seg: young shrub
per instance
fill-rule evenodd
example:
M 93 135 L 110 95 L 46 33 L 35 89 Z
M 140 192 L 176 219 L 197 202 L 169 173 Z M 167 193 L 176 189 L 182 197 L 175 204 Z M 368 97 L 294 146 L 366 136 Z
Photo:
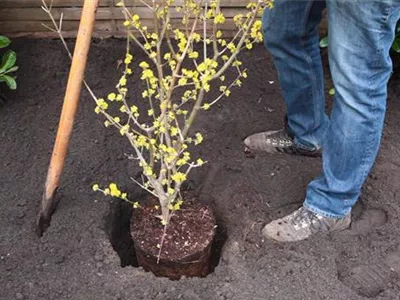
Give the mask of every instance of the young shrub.
M 158 199 L 161 213 L 158 217 L 163 225 L 168 225 L 175 211 L 179 210 L 184 200 L 181 194 L 182 185 L 187 179 L 190 172 L 206 163 L 202 157 L 194 157 L 192 150 L 203 142 L 203 133 L 189 131 L 200 111 L 206 111 L 210 109 L 223 98 L 229 97 L 236 87 L 240 87 L 248 75 L 237 55 L 243 50 L 252 48 L 254 43 L 263 41 L 260 17 L 265 6 L 272 8 L 272 2 L 268 0 L 261 0 L 247 4 L 248 13 L 236 15 L 231 21 L 235 28 L 233 38 L 227 38 L 222 29 L 228 21 L 220 7 L 220 0 L 202 1 L 187 0 L 181 1 L 164 0 L 152 2 L 146 6 L 154 19 L 152 29 L 145 25 L 140 16 L 131 12 L 122 1 L 118 3 L 126 18 L 124 25 L 127 31 L 127 46 L 124 61 L 124 71 L 114 91 L 97 101 L 95 112 L 105 117 L 104 126 L 116 128 L 121 136 L 127 138 L 135 154 L 135 158 L 143 171 L 143 182 L 134 181 L 141 187 Z M 116 183 L 111 183 L 104 188 L 94 185 L 93 190 L 131 202 L 135 208 L 139 203 L 130 200 L 127 194 L 121 191 Z M 143 85 L 143 90 L 130 92 L 127 84 L 132 72 L 140 72 Z M 134 54 L 131 50 L 131 42 L 146 54 L 147 60 L 134 64 Z M 235 79 L 229 82 L 225 76 L 227 69 L 233 69 L 237 74 Z M 181 13 L 182 17 L 180 24 L 175 24 L 171 18 L 171 13 Z M 219 96 L 212 99 L 209 93 L 212 87 L 218 88 Z M 111 113 L 111 106 L 118 107 L 119 115 Z M 145 109 L 138 107 L 143 107 L 143 100 L 147 105 Z

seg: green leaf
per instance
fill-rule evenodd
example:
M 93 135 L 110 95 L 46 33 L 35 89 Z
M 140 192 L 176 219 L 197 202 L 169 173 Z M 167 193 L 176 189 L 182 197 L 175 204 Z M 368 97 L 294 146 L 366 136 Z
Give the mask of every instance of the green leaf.
M 14 66 L 16 62 L 16 52 L 12 51 L 13 50 L 9 50 L 3 55 L 2 60 L 2 62 L 0 68 L 0 73 L 3 73 Z
M 0 78 L 0 80 L 5 81 L 8 86 L 11 90 L 15 90 L 17 88 L 17 84 L 14 78 L 8 75 L 1 75 Z
M 5 74 L 17 71 L 19 68 L 18 66 L 15 66 L 11 68 L 4 72 L 4 74 Z
M 334 96 L 335 94 L 335 90 L 336 89 L 332 88 L 328 91 L 329 95 Z
M 0 48 L 4 48 L 8 46 L 11 42 L 10 39 L 5 36 L 1 36 L 0 34 Z
M 325 37 L 321 39 L 319 44 L 320 48 L 324 48 L 328 47 L 328 36 L 325 36 Z
M 398 53 L 400 53 L 400 38 L 396 38 L 393 43 L 392 46 L 392 50 Z

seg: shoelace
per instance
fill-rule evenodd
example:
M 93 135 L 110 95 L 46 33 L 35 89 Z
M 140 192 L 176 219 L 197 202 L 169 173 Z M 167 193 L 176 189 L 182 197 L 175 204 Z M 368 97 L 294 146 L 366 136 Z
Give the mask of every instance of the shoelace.
M 278 136 L 272 136 L 268 138 L 267 137 L 267 142 L 268 141 L 274 144 L 285 145 L 291 145 L 293 142 L 293 140 L 289 137 L 285 131 L 281 131 L 275 134 Z
M 292 223 L 295 228 L 305 228 L 309 227 L 313 230 L 327 230 L 329 229 L 329 225 L 327 222 L 323 222 L 323 217 L 316 214 L 302 207 L 302 208 L 299 209 L 299 213 L 295 215 L 293 219 L 292 218 Z

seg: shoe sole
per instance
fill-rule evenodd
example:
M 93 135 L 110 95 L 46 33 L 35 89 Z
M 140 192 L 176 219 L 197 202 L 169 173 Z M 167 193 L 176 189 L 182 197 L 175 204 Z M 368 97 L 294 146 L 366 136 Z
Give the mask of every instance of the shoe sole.
M 318 157 L 322 157 L 322 153 L 320 151 L 316 152 L 300 152 L 302 151 L 296 152 L 289 151 L 285 148 L 277 148 L 273 147 L 269 148 L 266 148 L 262 150 L 253 150 L 248 147 L 245 144 L 244 152 L 246 156 L 247 157 L 251 158 L 255 158 L 257 153 L 280 154 L 285 154 L 297 156 Z

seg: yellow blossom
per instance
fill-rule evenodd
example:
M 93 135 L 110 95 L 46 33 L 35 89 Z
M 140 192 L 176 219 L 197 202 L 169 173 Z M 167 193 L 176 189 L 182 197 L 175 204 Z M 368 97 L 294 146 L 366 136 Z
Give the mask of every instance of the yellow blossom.
M 110 195 L 114 197 L 120 197 L 121 195 L 121 191 L 120 191 L 115 183 L 111 183 L 109 186 L 110 191 Z
M 225 16 L 221 13 L 219 13 L 219 14 L 215 16 L 214 23 L 217 24 L 221 24 L 225 23 Z
M 187 79 L 184 77 L 183 77 L 179 79 L 178 84 L 179 86 L 183 86 L 183 85 L 187 84 Z
M 206 110 L 210 109 L 211 105 L 208 103 L 203 103 L 205 104 L 201 107 L 205 110 Z
M 179 131 L 178 132 L 178 128 L 174 127 L 171 127 L 170 132 L 171 130 L 171 136 L 176 136 L 177 135 Z
M 201 143 L 202 143 L 203 139 L 203 138 L 202 134 L 198 132 L 197 134 L 196 132 L 195 138 L 196 136 L 195 145 L 197 145 Z
M 199 53 L 195 51 L 193 52 L 192 52 L 189 54 L 189 58 L 193 59 L 197 59 L 199 57 Z
M 133 56 L 132 55 L 128 53 L 125 58 L 124 63 L 126 64 L 130 64 L 133 58 Z
M 181 183 L 185 181 L 186 179 L 186 174 L 185 174 L 181 172 L 178 172 L 176 173 L 171 176 L 172 180 L 173 180 L 177 183 Z
M 171 58 L 171 53 L 167 53 L 164 55 L 164 59 L 166 60 L 170 60 Z
M 120 78 L 119 85 L 121 86 L 125 86 L 127 82 L 127 80 L 125 76 L 123 76 Z
M 108 100 L 113 101 L 116 99 L 116 94 L 114 93 L 110 93 L 107 97 Z
M 143 61 L 139 64 L 139 67 L 144 68 L 142 69 L 146 69 L 149 68 L 149 64 L 147 62 Z
M 120 128 L 120 134 L 123 135 L 127 134 L 129 131 L 130 126 L 127 124 L 123 126 Z

